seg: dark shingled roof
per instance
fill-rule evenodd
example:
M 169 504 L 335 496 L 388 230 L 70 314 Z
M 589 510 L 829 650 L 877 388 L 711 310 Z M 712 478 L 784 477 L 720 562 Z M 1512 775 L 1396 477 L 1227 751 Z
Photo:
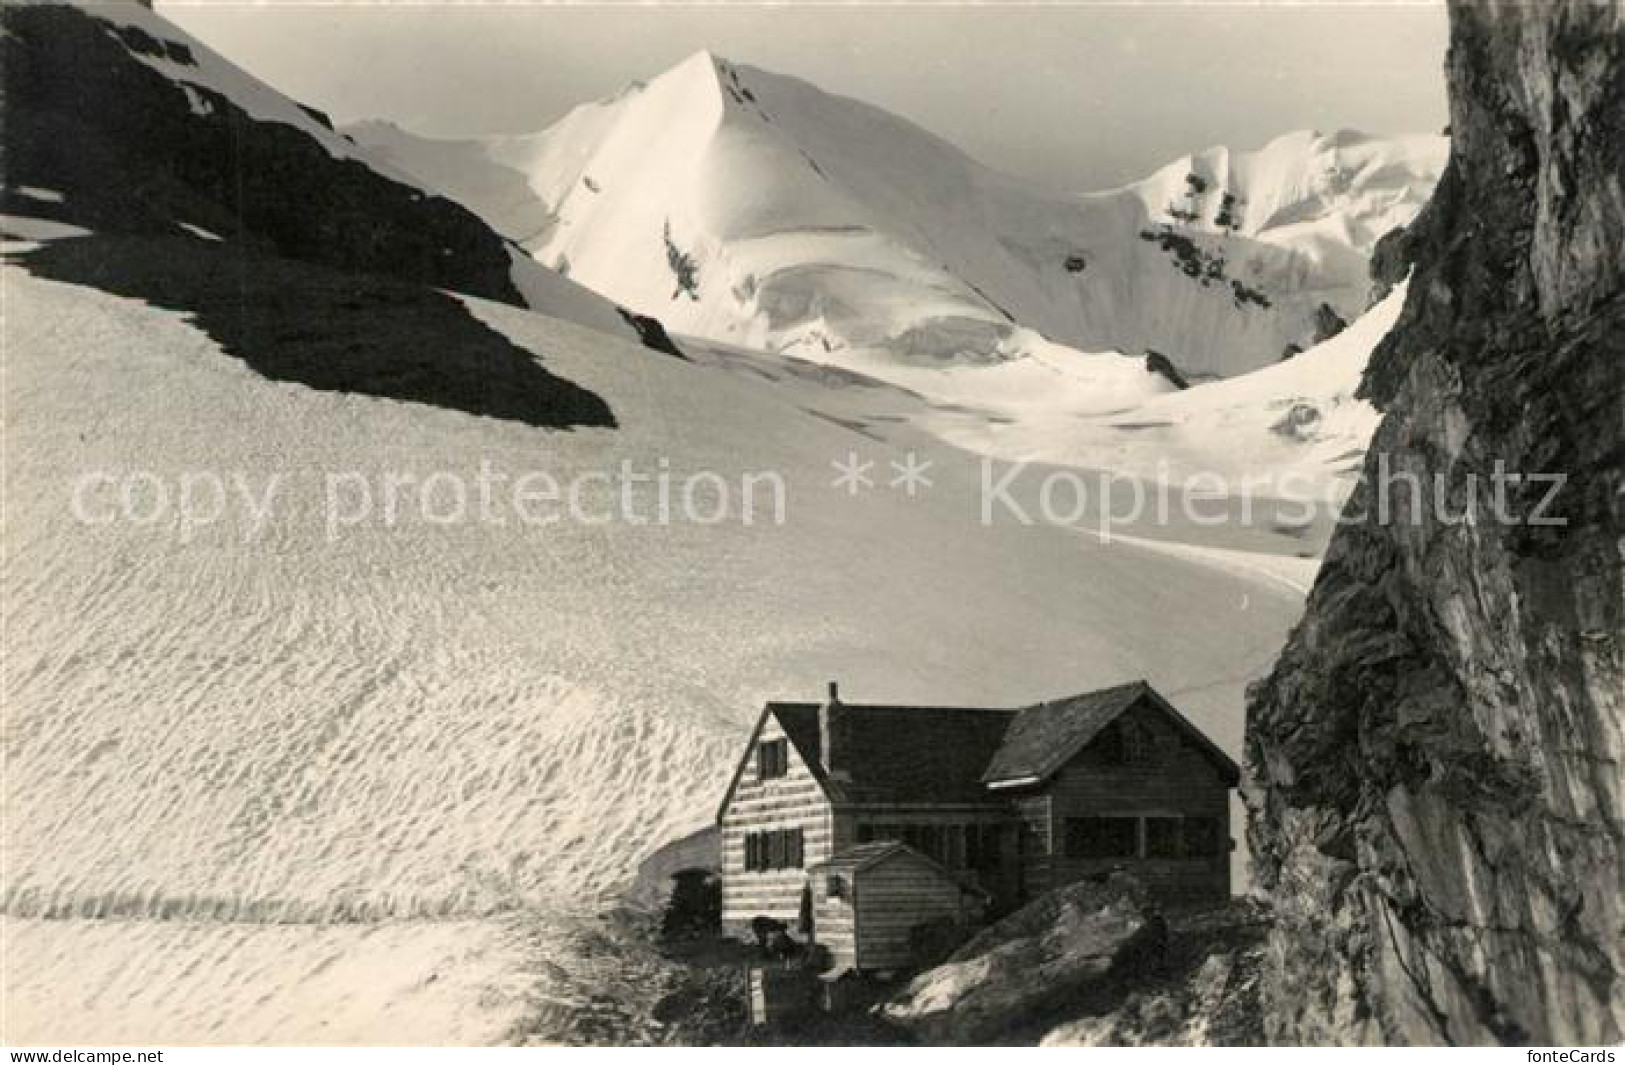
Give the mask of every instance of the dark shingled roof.
M 769 702 L 762 717 L 774 716 L 832 803 L 856 804 L 953 805 L 1002 806 L 1005 796 L 991 784 L 1039 784 L 1053 775 L 1125 710 L 1142 703 L 1162 713 L 1197 745 L 1232 788 L 1240 781 L 1238 765 L 1143 680 L 1018 709 L 843 704 L 850 749 L 841 773 L 831 778 L 822 765 L 818 703 Z M 717 814 L 722 818 L 751 755 L 747 747 Z
M 822 768 L 818 703 L 770 703 L 768 707 L 833 801 L 859 803 L 991 804 L 1000 801 L 981 784 L 982 776 L 1016 714 L 1013 710 L 844 704 L 849 748 L 844 777 L 828 778 Z
M 864 867 L 896 851 L 909 849 L 902 842 L 891 840 L 879 840 L 850 847 L 817 864 L 812 868 L 847 868 Z
M 994 757 L 984 768 L 982 780 L 995 781 L 1046 776 L 1090 741 L 1107 725 L 1145 693 L 1147 686 L 1141 681 L 1038 704 L 1022 710 Z
M 1143 680 L 1035 705 L 1020 711 L 980 779 L 987 782 L 1026 780 L 1042 781 L 1059 769 L 1123 712 L 1144 699 L 1160 710 L 1197 743 L 1233 785 L 1239 776 L 1238 766 Z

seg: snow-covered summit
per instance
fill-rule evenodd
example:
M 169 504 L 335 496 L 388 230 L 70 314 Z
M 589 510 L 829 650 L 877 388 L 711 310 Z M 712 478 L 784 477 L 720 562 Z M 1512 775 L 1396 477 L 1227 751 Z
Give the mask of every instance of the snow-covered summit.
M 1413 219 L 1443 168 L 1449 143 L 1441 136 L 1376 137 L 1348 129 L 1327 134 L 1303 130 L 1282 135 L 1256 151 L 1239 152 L 1220 145 L 1180 158 L 1130 188 L 1154 218 L 1211 234 L 1233 233 L 1302 253 L 1337 283 L 1364 284 L 1370 255 L 1381 236 Z
M 646 83 L 575 110 L 538 134 L 440 142 L 370 123 L 349 130 L 358 141 L 429 187 L 461 201 L 545 262 L 606 295 L 694 336 L 881 369 L 889 362 L 933 366 L 997 363 L 1030 354 L 1043 340 L 1083 351 L 1159 352 L 1195 376 L 1241 373 L 1323 339 L 1328 322 L 1350 320 L 1366 308 L 1366 262 L 1376 238 L 1420 209 L 1444 163 L 1443 138 L 1291 133 L 1252 153 L 1215 147 L 1175 162 L 1135 186 L 1091 195 L 1061 196 L 992 169 L 903 118 L 801 81 L 699 52 Z

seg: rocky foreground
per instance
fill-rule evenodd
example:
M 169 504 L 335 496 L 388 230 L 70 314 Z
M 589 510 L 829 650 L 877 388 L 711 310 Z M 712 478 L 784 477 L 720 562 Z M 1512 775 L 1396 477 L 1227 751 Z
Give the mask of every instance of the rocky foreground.
M 1052 892 L 977 934 L 938 966 L 924 970 L 881 1007 L 878 1015 L 924 1042 L 942 1045 L 1250 1045 L 1262 1041 L 1257 995 L 1257 974 L 1261 960 L 1263 916 L 1254 905 L 1238 900 L 1229 905 L 1163 914 L 1131 877 L 1115 875 L 1106 883 L 1080 882 Z

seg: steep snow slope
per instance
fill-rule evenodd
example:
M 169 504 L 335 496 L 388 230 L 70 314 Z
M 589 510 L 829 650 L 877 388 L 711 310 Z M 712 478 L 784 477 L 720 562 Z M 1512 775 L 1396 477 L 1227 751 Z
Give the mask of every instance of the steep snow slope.
M 4 132 L 7 188 L 0 190 L 0 211 L 108 232 L 165 235 L 202 232 L 255 251 L 408 280 L 519 303 L 620 336 L 658 338 L 649 324 L 630 321 L 609 301 L 544 269 L 461 206 L 413 187 L 403 175 L 333 130 L 325 117 L 276 92 L 134 0 L 93 3 L 26 3 L 5 5 L 0 43 L 7 110 Z M 49 188 L 51 201 L 21 194 L 21 187 Z
M 453 300 L 432 287 L 468 278 L 496 297 L 515 299 L 512 251 L 464 212 L 382 178 L 293 121 L 246 121 L 263 104 L 210 68 L 175 82 L 146 61 L 174 32 L 139 7 L 6 8 L 6 234 L 20 264 L 4 267 L 7 408 L 0 591 L 6 604 L 3 957 L 8 1042 L 499 1039 L 544 999 L 571 1009 L 582 999 L 581 914 L 657 843 L 705 822 L 755 706 L 838 677 L 867 699 L 1015 702 L 1146 674 L 1234 752 L 1242 688 L 1278 644 L 1300 601 L 1288 587 L 1244 567 L 1187 563 L 1161 547 L 1091 537 L 1089 526 L 979 521 L 981 466 L 918 425 L 944 405 L 854 374 L 770 354 L 681 362 L 603 332 L 485 299 Z M 310 350 L 339 371 L 382 344 L 441 371 L 487 354 L 525 361 L 601 400 L 614 416 L 554 432 L 514 419 L 268 379 L 252 352 Z M 645 520 L 521 522 L 507 490 L 530 471 L 581 487 L 592 517 L 619 503 L 622 462 L 641 474 L 717 472 L 736 503 L 722 523 L 648 521 L 659 488 L 645 480 L 627 489 Z M 1274 534 L 1141 519 L 1125 532 L 1213 549 L 1263 545 Z M 1047 372 L 1078 373 L 1080 355 L 1018 333 L 1035 354 L 1006 366 L 1012 394 L 1032 395 Z M 291 183 L 276 201 L 234 198 L 206 166 L 217 149 L 233 171 L 256 163 Z M 746 472 L 783 476 L 787 520 L 743 525 L 738 502 Z M 1138 364 L 1094 355 L 1100 412 L 1137 394 Z M 831 487 L 832 460 L 871 460 L 876 486 L 852 497 Z M 86 58 L 94 107 L 65 107 L 49 88 Z M 888 482 L 910 452 L 931 462 L 931 488 L 913 497 Z M 477 501 L 486 471 L 499 477 L 490 518 Z M 458 481 L 469 491 L 462 521 L 444 519 Z M 212 515 L 218 520 L 181 523 L 182 500 Z M 438 247 L 453 247 L 456 269 L 440 274 Z M 344 269 L 396 269 L 388 281 Z
M 173 920 L 22 920 L 0 916 L 0 951 L 6 960 L 3 1035 L 8 1045 L 182 1045 L 478 1045 L 502 1041 L 526 1016 L 538 981 L 527 972 L 535 960 L 510 922 L 472 919 L 381 923 L 267 924 Z
M 765 697 L 811 691 L 832 675 L 869 698 L 1019 701 L 1147 673 L 1233 749 L 1242 686 L 1278 642 L 1299 606 L 1289 592 L 1058 527 L 979 523 L 975 463 L 902 426 L 862 420 L 865 404 L 897 396 L 839 375 L 753 374 L 685 363 L 497 303 L 472 302 L 478 317 L 611 403 L 622 427 L 559 433 L 443 410 L 266 382 L 174 313 L 8 269 L 5 596 L 8 605 L 5 907 L 11 919 L 123 917 L 146 946 L 121 954 L 119 987 L 213 970 L 173 964 L 144 922 L 173 922 L 179 952 L 187 921 L 408 920 L 480 916 L 514 904 L 550 910 L 617 882 L 655 843 L 706 821 L 751 712 Z M 423 513 L 421 487 L 439 470 L 476 479 L 483 463 L 509 477 L 539 469 L 567 484 L 584 474 L 658 470 L 664 457 L 673 473 L 779 471 L 787 486 L 786 524 L 671 524 L 522 524 L 500 507 L 502 522 L 439 523 Z M 258 498 L 280 477 L 270 518 L 258 526 L 233 489 L 223 519 L 185 536 L 170 512 L 151 524 L 107 523 L 118 489 L 96 481 L 88 526 L 71 509 L 79 479 L 98 470 L 129 484 L 147 515 L 159 483 L 177 504 L 183 474 L 239 474 Z M 910 450 L 934 460 L 935 488 L 915 498 L 885 486 L 852 498 L 831 488 L 831 461 L 854 450 L 881 464 Z M 26 987 L 56 938 L 27 925 L 6 957 L 9 978 Z M 373 519 L 328 531 L 329 475 L 351 506 L 370 485 Z M 300 977 L 270 965 L 236 989 L 246 1003 Z M 409 478 L 393 525 L 381 517 L 384 475 Z M 12 1012 L 9 1023 L 38 1033 L 47 1019 Z M 615 498 L 609 485 L 587 482 L 594 508 Z
M 1233 674 L 1235 663 L 1264 653 L 1294 609 L 1288 598 L 1252 610 L 1221 631 L 1170 603 L 1202 600 L 1229 611 L 1244 589 L 1206 572 L 1079 540 L 1071 529 L 980 524 L 975 463 L 909 431 L 890 445 L 843 403 L 873 387 L 745 376 L 606 347 L 594 334 L 483 302 L 477 315 L 611 401 L 623 427 L 565 432 L 263 381 L 173 314 L 8 270 L 11 415 L 8 427 L 11 775 L 11 900 L 28 910 L 146 912 L 186 906 L 238 914 L 418 913 L 474 908 L 555 885 L 608 885 L 643 846 L 703 820 L 740 725 L 763 696 L 811 689 L 831 674 L 870 694 L 1012 701 L 1150 671 L 1172 692 Z M 777 471 L 786 481 L 786 524 L 522 524 L 499 507 L 496 521 L 436 524 L 406 488 L 394 526 L 375 520 L 328 534 L 326 474 L 409 475 L 545 470 L 565 484 L 578 473 L 655 468 L 663 457 L 675 473 Z M 211 469 L 282 478 L 275 513 L 253 540 L 250 517 L 197 530 L 193 543 L 166 525 L 79 524 L 69 506 L 84 473 L 151 471 L 176 492 L 180 472 Z M 935 458 L 937 487 L 915 500 L 889 488 L 852 498 L 831 488 L 831 461 L 854 449 L 882 461 L 903 446 Z M 1194 708 L 1221 737 L 1235 732 L 1223 698 Z M 92 517 L 101 523 L 118 495 L 92 486 Z M 1158 652 L 1172 640 L 1184 649 L 1172 663 Z M 347 478 L 339 502 L 362 498 Z
M 1366 306 L 1365 262 L 1378 235 L 1415 214 L 1444 163 L 1442 138 L 1374 139 L 1351 133 L 1289 135 L 1252 154 L 1211 148 L 1124 190 L 1079 197 L 1051 195 L 982 166 L 945 142 L 886 112 L 791 79 L 702 54 L 608 101 L 582 106 L 543 134 L 441 143 L 374 122 L 350 130 L 355 139 L 432 188 L 460 200 L 550 264 L 603 293 L 695 336 L 812 356 L 874 353 L 904 365 L 995 364 L 1031 354 L 1047 340 L 1085 351 L 1162 352 L 1188 373 L 1227 375 L 1266 365 L 1291 345 L 1304 349 Z

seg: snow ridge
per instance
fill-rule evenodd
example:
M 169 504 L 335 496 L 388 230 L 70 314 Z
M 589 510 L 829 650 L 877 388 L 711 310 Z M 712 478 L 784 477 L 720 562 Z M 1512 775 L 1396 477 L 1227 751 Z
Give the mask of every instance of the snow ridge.
M 1350 132 L 1289 134 L 1252 153 L 1215 148 L 1194 154 L 1127 188 L 1081 196 L 1054 195 L 980 164 L 940 138 L 892 114 L 809 84 L 700 52 L 644 85 L 580 108 L 538 134 L 444 143 L 370 125 L 351 129 L 357 140 L 480 213 L 546 264 L 689 335 L 846 364 L 887 375 L 887 365 L 983 366 L 1031 356 L 1038 341 L 1082 351 L 1159 352 L 1194 379 L 1246 372 L 1316 343 L 1326 320 L 1351 320 L 1366 308 L 1366 264 L 1377 237 L 1415 215 L 1443 166 L 1446 142 L 1438 137 L 1376 138 Z

